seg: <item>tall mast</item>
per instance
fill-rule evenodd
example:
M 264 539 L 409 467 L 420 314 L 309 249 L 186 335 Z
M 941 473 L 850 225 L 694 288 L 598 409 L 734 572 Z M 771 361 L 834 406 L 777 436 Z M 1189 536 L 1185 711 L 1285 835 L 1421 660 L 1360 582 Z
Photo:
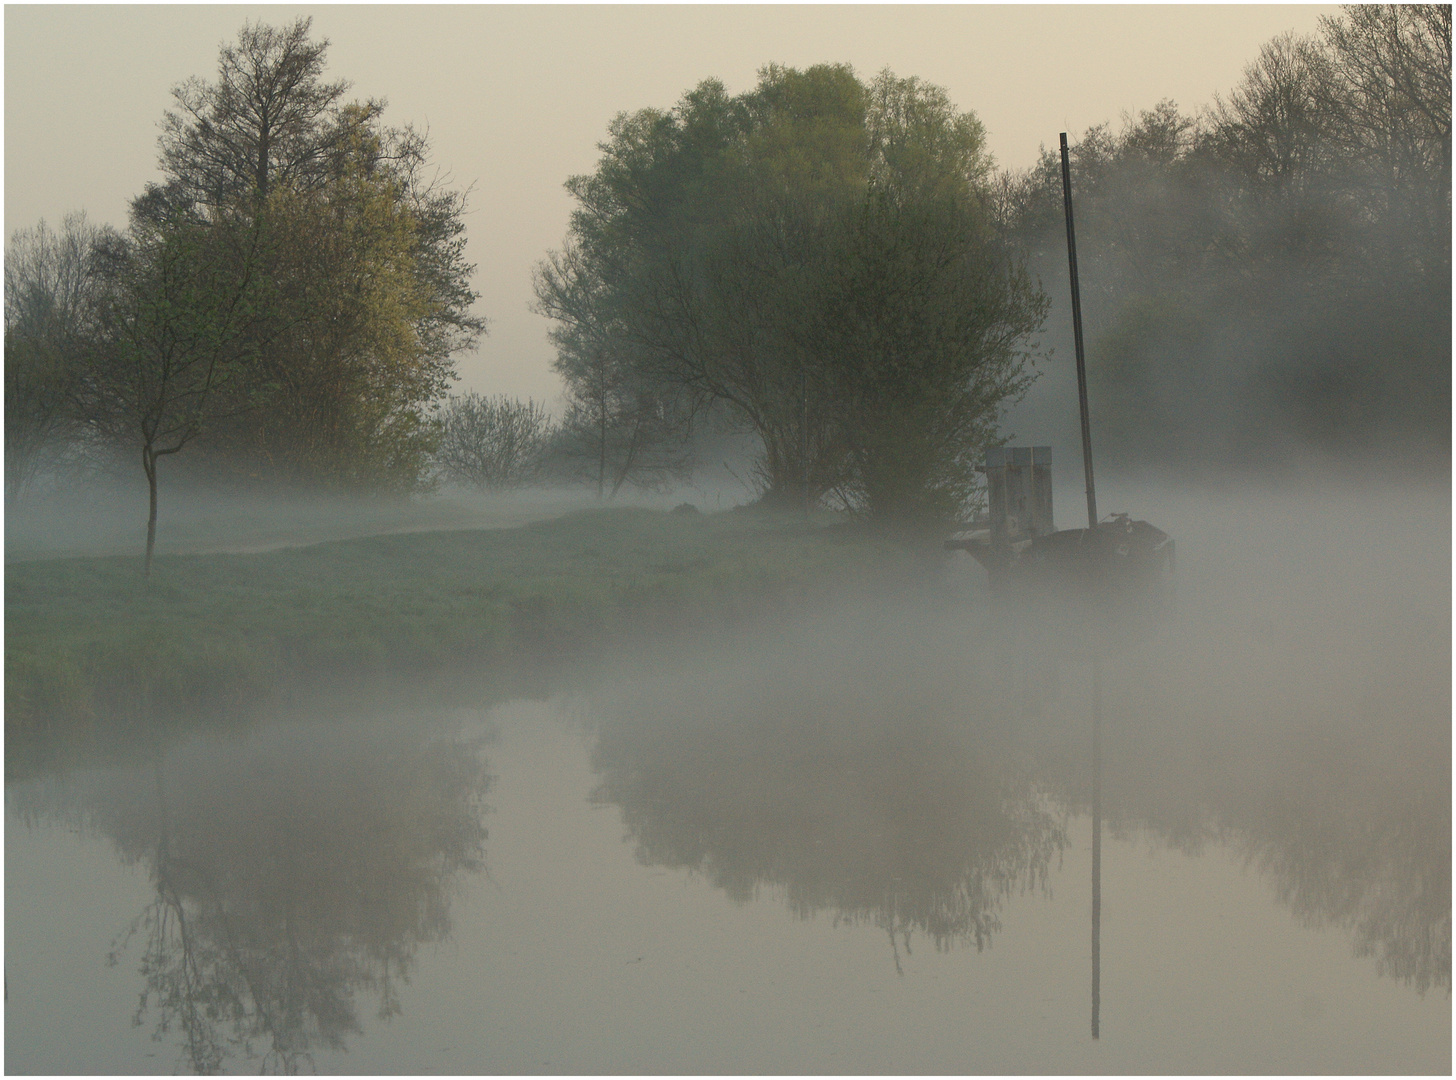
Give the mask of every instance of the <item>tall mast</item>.
M 1081 430 L 1089 529 L 1095 529 L 1098 521 L 1096 508 L 1082 324 L 1073 216 L 1068 145 L 1066 132 L 1060 134 L 1062 174 L 1069 260 L 1072 309 Z

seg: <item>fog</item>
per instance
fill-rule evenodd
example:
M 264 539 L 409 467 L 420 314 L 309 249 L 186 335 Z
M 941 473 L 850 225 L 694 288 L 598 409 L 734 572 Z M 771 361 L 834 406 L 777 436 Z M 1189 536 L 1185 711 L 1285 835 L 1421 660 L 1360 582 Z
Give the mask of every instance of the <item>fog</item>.
M 8 14 L 6 334 L 5 1072 L 681 1073 L 1451 1073 L 1450 8 L 1321 8 L 366 8 L 273 9 L 268 27 L 235 8 L 23 8 Z M 1093 460 L 1084 474 L 1066 244 L 1075 203 Z M 1070 134 L 1069 202 L 1053 139 Z
M 867 1068 L 876 1071 L 1424 1071 L 1450 1068 L 1450 495 L 1443 475 L 1307 471 L 1210 488 L 1109 477 L 1099 500 L 1153 521 L 1178 541 L 1173 595 L 1128 629 L 996 600 L 968 554 L 929 551 L 891 576 L 843 582 L 832 598 L 697 636 L 637 634 L 550 668 L 536 694 L 510 701 L 477 678 L 427 695 L 325 694 L 246 725 L 142 734 L 123 758 L 7 786 L 7 1067 L 415 1069 L 430 1063 L 456 1071 L 754 1071 Z M 510 524 L 562 511 L 545 493 L 492 500 L 439 497 L 398 528 Z M 243 546 L 387 527 L 380 510 L 287 507 L 235 537 Z M 64 985 L 42 974 L 49 954 L 102 978 L 87 1040 L 67 1039 Z M 1088 966 L 1089 816 L 1095 803 L 1103 825 L 1098 987 Z M 239 508 L 191 504 L 175 533 L 232 531 Z M 60 881 L 88 882 L 91 930 L 67 929 L 76 900 L 45 902 Z M 1094 663 L 1100 671 L 1100 778 L 1091 768 Z M 1061 517 L 1075 516 L 1080 491 L 1057 490 Z M 1096 992 L 1101 1035 L 1086 1038 Z
M 1273 176 L 1252 131 L 1281 123 L 1262 113 L 1271 82 L 1292 98 L 1309 102 L 1314 75 L 1293 60 L 1301 46 L 1284 37 L 1268 44 L 1230 96 L 1243 102 L 1243 112 L 1222 101 L 1201 113 L 1180 111 L 1171 100 L 1087 132 L 1070 148 L 1095 457 L 1124 470 L 1140 469 L 1214 481 L 1334 469 L 1443 469 L 1449 460 L 1451 383 L 1449 169 L 1441 166 L 1435 143 L 1412 138 L 1413 167 L 1400 182 L 1378 179 L 1381 166 L 1345 148 L 1357 139 L 1354 121 L 1323 104 L 1307 104 L 1298 165 Z M 1039 384 L 1011 409 L 1002 426 L 1020 443 L 1076 445 L 1070 299 L 1060 160 L 1046 150 L 1038 167 L 1018 175 L 1014 231 L 1052 306 L 1034 354 Z M 1400 138 L 1391 132 L 1374 123 L 1370 138 Z

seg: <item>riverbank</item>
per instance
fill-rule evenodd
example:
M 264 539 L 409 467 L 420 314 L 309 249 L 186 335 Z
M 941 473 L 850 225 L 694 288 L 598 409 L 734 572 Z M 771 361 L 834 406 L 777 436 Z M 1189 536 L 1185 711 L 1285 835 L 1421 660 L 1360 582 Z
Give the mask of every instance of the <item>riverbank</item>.
M 636 509 L 594 509 L 516 528 L 384 535 L 260 553 L 159 556 L 150 582 L 142 580 L 135 556 L 18 561 L 6 565 L 6 721 L 8 773 L 21 745 L 53 739 L 55 728 L 147 723 L 257 707 L 319 680 L 375 675 L 416 677 L 444 670 L 515 671 L 580 655 L 584 650 L 626 637 L 710 632 L 771 611 L 802 607 L 915 560 L 912 552 L 824 517 L 815 521 L 743 510 L 712 515 Z

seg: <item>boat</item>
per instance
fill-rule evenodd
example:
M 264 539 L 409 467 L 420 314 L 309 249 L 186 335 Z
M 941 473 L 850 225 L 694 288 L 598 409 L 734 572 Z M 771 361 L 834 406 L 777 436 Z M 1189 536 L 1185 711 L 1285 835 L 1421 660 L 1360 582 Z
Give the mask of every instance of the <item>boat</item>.
M 1154 525 L 1121 512 L 1108 515 L 1093 527 L 1056 530 L 1053 523 L 1051 481 L 1052 450 L 1047 446 L 1030 447 L 998 447 L 987 449 L 981 470 L 987 476 L 987 515 L 945 542 L 948 549 L 966 551 L 987 570 L 993 589 L 999 591 L 1014 583 L 1037 582 L 1100 585 L 1116 589 L 1158 583 L 1174 571 L 1175 547 L 1172 537 Z
M 968 551 L 988 572 L 994 594 L 1028 584 L 1050 586 L 1055 593 L 1103 598 L 1140 594 L 1168 580 L 1170 594 L 1175 542 L 1163 530 L 1123 512 L 1100 518 L 1097 514 L 1091 450 L 1091 440 L 1067 138 L 1061 134 L 1061 157 L 1083 461 L 1089 526 L 1079 529 L 1056 530 L 1052 521 L 1051 446 L 987 448 L 982 467 L 987 483 L 987 510 L 984 518 L 946 541 L 946 548 Z

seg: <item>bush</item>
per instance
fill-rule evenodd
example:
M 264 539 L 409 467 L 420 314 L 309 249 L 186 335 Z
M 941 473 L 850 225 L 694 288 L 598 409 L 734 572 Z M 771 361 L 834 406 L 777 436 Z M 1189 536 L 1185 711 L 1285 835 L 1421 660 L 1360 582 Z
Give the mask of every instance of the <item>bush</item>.
M 441 411 L 441 437 L 435 460 L 442 479 L 487 490 L 502 490 L 527 483 L 536 478 L 553 428 L 545 408 L 529 399 L 524 402 L 501 395 L 484 397 L 473 393 L 451 397 Z

